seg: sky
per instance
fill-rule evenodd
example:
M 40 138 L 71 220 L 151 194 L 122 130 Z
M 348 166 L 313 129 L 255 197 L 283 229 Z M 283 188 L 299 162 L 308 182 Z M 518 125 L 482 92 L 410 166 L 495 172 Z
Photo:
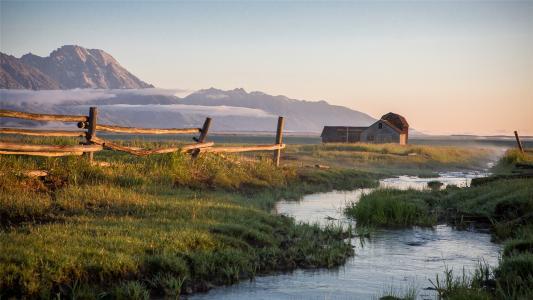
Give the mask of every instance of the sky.
M 240 88 L 313 101 L 325 100 L 332 104 L 341 105 L 378 117 L 390 111 L 404 115 L 414 129 L 433 134 L 511 134 L 515 130 L 524 135 L 533 135 L 533 1 L 329 1 L 325 2 L 285 1 L 182 2 L 170 1 L 0 1 L 0 51 L 18 57 L 29 52 L 43 56 L 65 44 L 102 49 L 114 56 L 124 67 L 143 80 L 161 88 L 192 90 L 213 87 L 224 89 Z

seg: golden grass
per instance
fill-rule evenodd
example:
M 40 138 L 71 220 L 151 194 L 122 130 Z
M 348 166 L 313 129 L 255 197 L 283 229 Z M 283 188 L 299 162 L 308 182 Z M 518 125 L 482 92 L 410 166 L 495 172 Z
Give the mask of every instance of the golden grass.
M 332 144 L 310 145 L 289 145 L 284 153 L 285 163 L 296 166 L 322 164 L 337 167 L 347 167 L 393 175 L 429 175 L 436 172 L 443 171 L 473 169 L 479 170 L 487 167 L 487 163 L 495 156 L 494 150 L 481 148 L 437 146 L 385 144 L 368 144 L 359 143 L 355 144 Z

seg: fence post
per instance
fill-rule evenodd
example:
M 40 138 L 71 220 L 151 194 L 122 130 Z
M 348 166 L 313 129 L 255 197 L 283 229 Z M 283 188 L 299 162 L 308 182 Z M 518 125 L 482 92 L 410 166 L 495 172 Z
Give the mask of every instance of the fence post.
M 518 147 L 521 153 L 523 153 L 524 152 L 523 147 L 518 134 L 517 131 L 514 131 L 514 133 Z
M 200 132 L 200 136 L 198 138 L 194 138 L 197 143 L 204 143 L 207 137 L 211 122 L 212 119 L 208 117 L 205 120 Z M 193 159 L 194 158 L 196 158 L 199 154 L 201 150 L 202 149 L 196 149 L 196 150 L 192 152 Z
M 210 126 L 211 122 L 211 118 L 207 117 L 205 121 L 204 122 L 199 138 L 197 140 L 198 143 L 202 143 L 205 142 Z
M 281 116 L 279 116 L 278 119 L 276 135 L 275 144 L 280 145 L 282 144 L 283 130 L 284 122 L 284 118 Z M 279 167 L 280 161 L 281 148 L 276 150 L 274 150 L 274 155 L 273 160 L 276 167 Z
M 97 116 L 98 112 L 96 107 L 90 107 L 88 122 L 87 132 L 86 137 L 87 144 L 91 144 L 94 137 L 96 137 L 96 130 Z M 88 152 L 88 157 L 89 161 L 93 161 L 93 152 Z

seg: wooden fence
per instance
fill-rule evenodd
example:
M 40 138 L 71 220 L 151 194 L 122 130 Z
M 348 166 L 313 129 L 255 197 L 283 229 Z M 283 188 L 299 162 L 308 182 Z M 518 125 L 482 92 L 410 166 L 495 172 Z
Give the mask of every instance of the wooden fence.
M 66 146 L 25 144 L 0 141 L 0 154 L 30 155 L 51 157 L 87 154 L 89 160 L 93 161 L 93 153 L 105 149 L 124 152 L 138 156 L 176 152 L 178 151 L 188 153 L 195 157 L 204 152 L 223 153 L 230 153 L 252 151 L 274 151 L 274 164 L 279 167 L 280 152 L 285 146 L 282 142 L 284 119 L 279 116 L 277 127 L 275 144 L 269 145 L 260 145 L 213 147 L 215 143 L 206 141 L 212 119 L 207 117 L 201 128 L 164 129 L 160 128 L 137 128 L 98 124 L 98 111 L 96 107 L 91 107 L 87 116 L 39 114 L 5 110 L 0 110 L 0 117 L 23 119 L 37 121 L 77 122 L 78 130 L 43 130 L 8 128 L 0 128 L 0 134 L 13 134 L 30 136 L 63 137 L 85 137 L 85 142 L 80 145 Z M 199 134 L 199 137 L 194 137 L 194 143 L 181 146 L 155 149 L 145 149 L 120 145 L 112 141 L 97 136 L 97 132 L 106 132 L 130 134 L 148 134 L 152 135 L 165 134 Z

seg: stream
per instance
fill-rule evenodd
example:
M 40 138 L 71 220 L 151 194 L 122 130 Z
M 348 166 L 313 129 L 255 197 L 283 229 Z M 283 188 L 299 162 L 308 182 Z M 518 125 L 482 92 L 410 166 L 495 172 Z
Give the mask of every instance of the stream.
M 335 269 L 303 270 L 299 269 L 291 273 L 263 276 L 231 286 L 215 288 L 206 293 L 193 295 L 188 299 L 377 299 L 386 291 L 394 291 L 401 294 L 408 288 L 417 288 L 417 299 L 436 299 L 435 291 L 427 288 L 433 287 L 428 279 L 435 280 L 436 274 L 442 275 L 445 267 L 453 269 L 456 275 L 469 274 L 481 261 L 492 266 L 497 266 L 501 246 L 491 242 L 490 234 L 473 231 L 458 231 L 447 225 L 439 225 L 430 229 L 415 227 L 408 229 L 378 229 L 362 243 L 358 237 L 351 240 L 356 254 L 342 266 Z M 296 221 L 324 224 L 331 223 L 356 223 L 345 218 L 342 212 L 347 203 L 358 201 L 362 194 L 369 193 L 373 189 L 360 189 L 352 191 L 336 191 L 307 195 L 300 201 L 280 201 L 276 206 L 276 212 L 294 217 Z M 427 188 L 427 182 L 437 180 L 443 183 L 443 187 L 452 184 L 461 187 L 468 186 L 473 178 L 487 175 L 479 172 L 449 172 L 440 174 L 438 178 L 424 178 L 405 176 L 380 180 L 380 187 L 404 189 L 412 188 L 417 189 Z

